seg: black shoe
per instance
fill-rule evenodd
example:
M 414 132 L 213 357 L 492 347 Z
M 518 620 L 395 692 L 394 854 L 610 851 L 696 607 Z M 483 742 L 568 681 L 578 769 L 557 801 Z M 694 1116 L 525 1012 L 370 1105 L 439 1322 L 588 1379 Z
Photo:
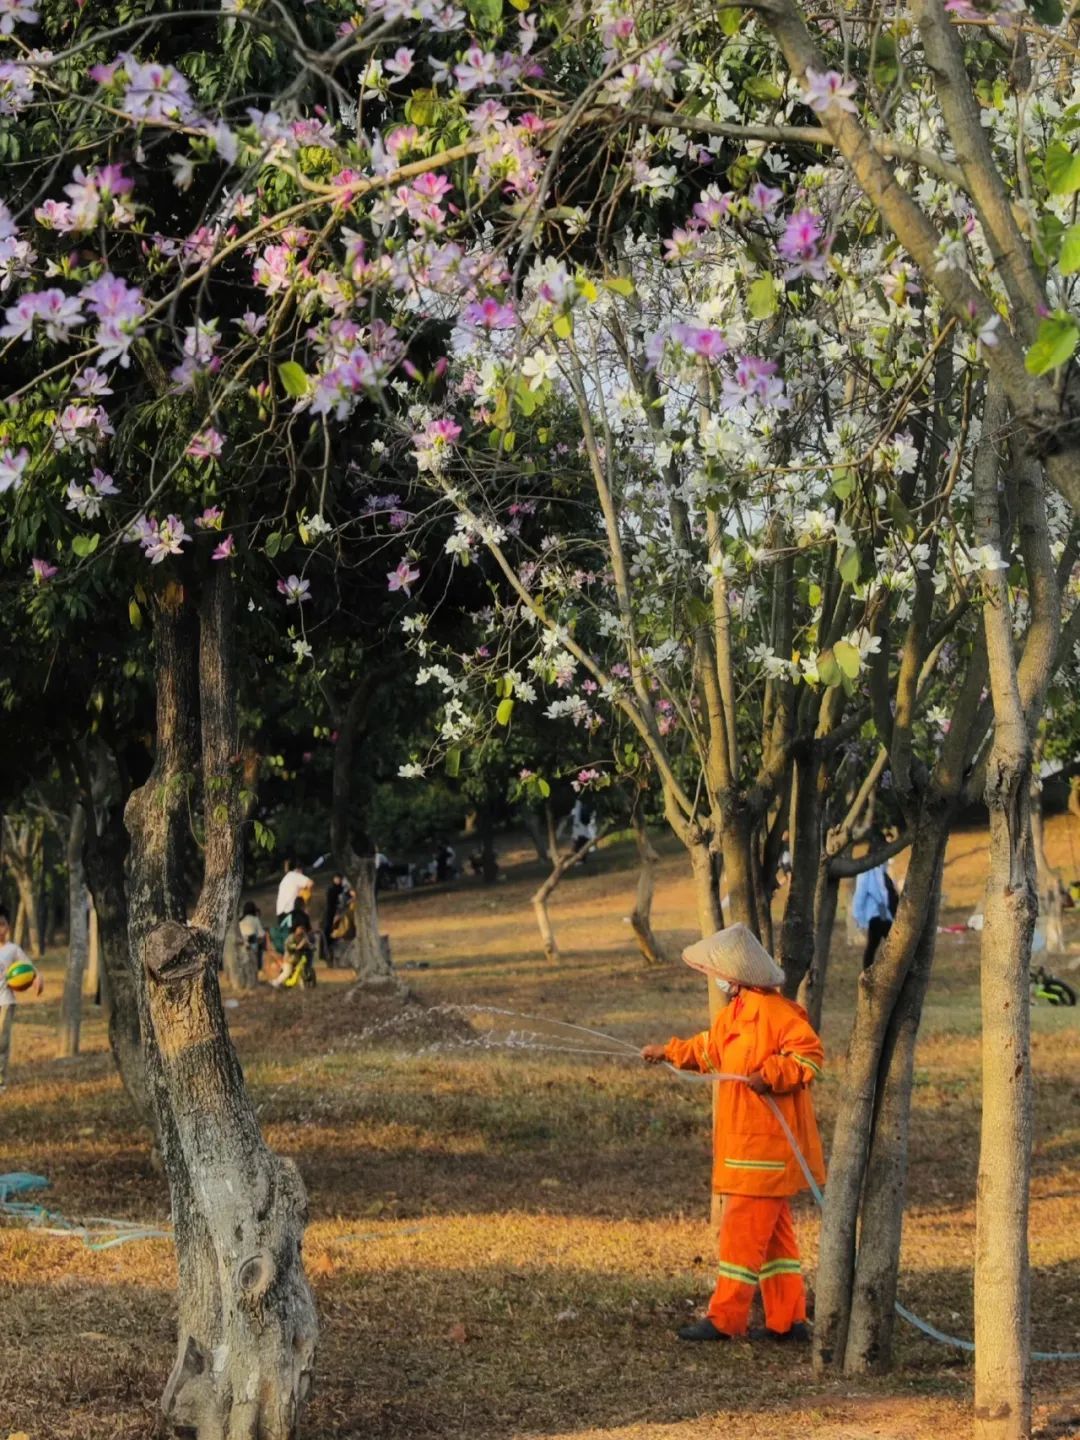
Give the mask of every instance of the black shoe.
M 707 1316 L 697 1321 L 680 1328 L 677 1333 L 680 1340 L 689 1341 L 725 1341 L 734 1338 L 726 1333 L 719 1330 Z
M 753 1341 L 769 1340 L 776 1343 L 801 1345 L 811 1343 L 811 1332 L 806 1322 L 796 1322 L 788 1331 L 780 1332 L 767 1328 L 758 1328 L 751 1330 L 749 1338 Z

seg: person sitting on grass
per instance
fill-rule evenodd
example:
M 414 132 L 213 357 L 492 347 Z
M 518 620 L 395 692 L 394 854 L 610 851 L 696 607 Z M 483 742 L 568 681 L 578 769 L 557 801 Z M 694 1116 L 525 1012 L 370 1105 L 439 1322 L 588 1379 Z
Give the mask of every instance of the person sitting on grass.
M 824 1050 L 803 1009 L 778 993 L 785 975 L 746 926 L 735 925 L 685 949 L 682 960 L 710 978 L 728 999 L 709 1029 L 690 1039 L 645 1046 L 640 1053 L 647 1063 L 666 1062 L 679 1069 L 743 1077 L 740 1081 L 717 1081 L 712 1191 L 723 1196 L 717 1283 L 705 1317 L 678 1330 L 680 1340 L 722 1341 L 746 1335 L 755 1287 L 761 1287 L 766 1329 L 751 1333 L 751 1339 L 807 1342 L 805 1287 L 788 1198 L 809 1185 L 777 1116 L 764 1097 L 769 1097 L 783 1115 L 818 1185 L 824 1182 L 823 1154 L 809 1087 L 820 1076 Z
M 313 961 L 313 944 L 308 917 L 304 912 L 294 911 L 290 933 L 285 941 L 283 963 L 279 974 L 270 982 L 273 988 L 291 987 L 300 982 L 311 985 L 315 980 Z

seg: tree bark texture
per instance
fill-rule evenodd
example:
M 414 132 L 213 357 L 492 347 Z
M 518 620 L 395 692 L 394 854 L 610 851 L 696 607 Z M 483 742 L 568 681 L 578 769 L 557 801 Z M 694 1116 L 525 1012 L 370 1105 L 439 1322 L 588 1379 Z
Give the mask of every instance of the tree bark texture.
M 652 930 L 651 915 L 655 887 L 656 871 L 659 857 L 650 839 L 644 820 L 635 812 L 634 827 L 639 859 L 639 869 L 635 905 L 629 919 L 643 957 L 650 964 L 664 963 L 665 956 Z
M 935 952 L 944 844 L 924 927 L 888 1025 L 879 1063 L 878 1102 L 874 1116 L 865 1177 L 844 1369 L 848 1375 L 886 1371 L 890 1364 L 906 1190 L 908 1141 L 916 1041 Z
M 856 1227 L 862 1201 L 875 1118 L 879 1114 L 880 1088 L 886 1077 L 881 1064 L 894 1014 L 925 929 L 928 914 L 937 907 L 935 890 L 953 809 L 939 797 L 935 806 L 927 806 L 916 834 L 904 890 L 894 923 L 873 965 L 860 975 L 856 1007 L 836 1121 L 829 1172 L 828 1203 L 824 1212 L 820 1245 L 815 1308 L 814 1361 L 818 1370 L 845 1365 L 857 1260 Z M 880 1351 L 875 1357 L 875 1366 L 886 1366 L 888 1354 Z
M 594 848 L 594 841 L 578 850 L 571 850 L 559 855 L 556 850 L 551 851 L 552 870 L 530 899 L 532 904 L 540 933 L 546 960 L 556 961 L 560 954 L 547 906 L 550 897 L 568 871 L 583 860 L 590 849 Z
M 1064 888 L 1059 876 L 1050 864 L 1046 854 L 1041 785 L 1033 774 L 1030 789 L 1030 812 L 1033 848 L 1040 913 L 1044 921 L 1047 953 L 1059 955 L 1066 952 L 1064 933 Z
M 814 949 L 811 964 L 801 982 L 797 999 L 806 1011 L 815 1030 L 820 1030 L 831 949 L 834 933 L 840 885 L 840 879 L 830 873 L 829 856 L 819 855 L 814 894 Z
M 141 1121 L 152 1131 L 156 1131 L 156 1121 L 143 1052 L 136 979 L 132 963 L 128 931 L 128 911 L 125 872 L 128 842 L 120 805 L 101 801 L 91 806 L 95 822 L 89 827 L 84 854 L 96 919 L 102 1004 L 107 1023 L 109 1043 L 122 1083 Z
M 352 780 L 357 735 L 369 694 L 370 684 L 361 681 L 355 687 L 344 710 L 337 718 L 338 736 L 335 744 L 332 779 L 331 846 L 335 862 L 349 878 L 355 893 L 354 909 L 356 929 L 345 950 L 345 959 L 362 987 L 374 989 L 403 989 L 394 971 L 389 947 L 383 944 L 379 927 L 374 854 L 358 855 L 354 846 L 351 820 Z
M 41 959 L 43 954 L 41 925 L 35 891 L 35 879 L 38 868 L 38 855 L 43 839 L 43 822 L 37 819 L 4 817 L 4 856 L 15 880 L 18 898 L 18 911 L 15 928 L 16 943 L 25 944 L 33 959 Z
M 179 1271 L 177 1355 L 161 1404 L 171 1434 L 203 1440 L 294 1440 L 311 1381 L 317 1328 L 315 1308 L 300 1258 L 307 1201 L 296 1166 L 270 1152 L 262 1139 L 226 1025 L 217 980 L 217 961 L 240 889 L 241 758 L 238 754 L 230 579 L 224 566 L 206 578 L 198 618 L 181 586 L 172 581 L 157 595 L 154 634 L 157 722 L 155 761 L 149 779 L 128 801 L 126 819 L 132 842 L 129 867 L 129 932 L 137 968 L 140 1017 L 164 1166 L 170 1187 Z M 204 824 L 204 878 L 193 916 L 188 920 L 182 876 L 188 837 L 189 788 L 201 792 Z
M 68 957 L 61 1003 L 59 1030 L 59 1054 L 61 1058 L 75 1057 L 79 1052 L 84 980 L 89 956 L 89 931 L 88 900 L 84 861 L 84 849 L 87 826 L 86 811 L 80 801 L 73 806 L 67 848 L 67 863 L 69 896 Z
M 1020 545 L 1027 574 L 1030 617 L 1027 643 L 1017 663 L 1009 588 L 1000 570 L 983 571 L 984 621 L 995 724 L 993 744 L 986 768 L 984 796 L 990 815 L 990 862 L 985 896 L 981 962 L 982 1022 L 982 1099 L 976 1215 L 975 1311 L 975 1440 L 1029 1440 L 1032 1426 L 1028 1228 L 1032 1129 L 1029 990 L 1031 946 L 1038 904 L 1031 812 L 1032 753 L 1060 634 L 1061 604 L 1050 546 L 1039 466 L 1023 460 L 1016 466 Z M 999 483 L 1005 453 L 1001 436 L 1008 418 L 999 384 L 990 384 L 982 438 L 973 473 L 976 536 L 980 544 L 1002 550 Z

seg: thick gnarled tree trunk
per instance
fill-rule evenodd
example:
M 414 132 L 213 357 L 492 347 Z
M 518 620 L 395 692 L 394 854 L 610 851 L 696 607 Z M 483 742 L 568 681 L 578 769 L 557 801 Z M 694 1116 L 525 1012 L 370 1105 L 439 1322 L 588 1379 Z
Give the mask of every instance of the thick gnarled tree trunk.
M 164 1166 L 170 1186 L 179 1272 L 177 1357 L 161 1403 L 171 1433 L 200 1440 L 294 1440 L 311 1380 L 318 1323 L 301 1256 L 307 1204 L 297 1168 L 265 1147 L 224 1018 L 217 980 L 217 960 L 239 895 L 241 798 L 230 609 L 230 580 L 224 565 L 208 576 L 198 617 L 181 586 L 170 582 L 157 597 L 154 638 L 158 722 L 152 775 L 128 802 L 126 818 L 132 841 L 129 863 L 129 932 L 136 972 L 145 1051 Z M 190 920 L 182 880 L 189 829 L 185 776 L 200 772 L 205 837 L 203 885 Z

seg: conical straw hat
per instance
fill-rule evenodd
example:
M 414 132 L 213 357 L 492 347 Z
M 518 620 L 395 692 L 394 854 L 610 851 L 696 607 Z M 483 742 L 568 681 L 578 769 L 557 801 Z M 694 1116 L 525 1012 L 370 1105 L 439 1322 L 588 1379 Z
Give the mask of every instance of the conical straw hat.
M 785 978 L 783 970 L 779 967 L 754 935 L 745 925 L 735 924 L 686 948 L 682 956 L 685 963 L 709 976 L 718 976 L 748 987 L 771 989 L 782 986 Z

